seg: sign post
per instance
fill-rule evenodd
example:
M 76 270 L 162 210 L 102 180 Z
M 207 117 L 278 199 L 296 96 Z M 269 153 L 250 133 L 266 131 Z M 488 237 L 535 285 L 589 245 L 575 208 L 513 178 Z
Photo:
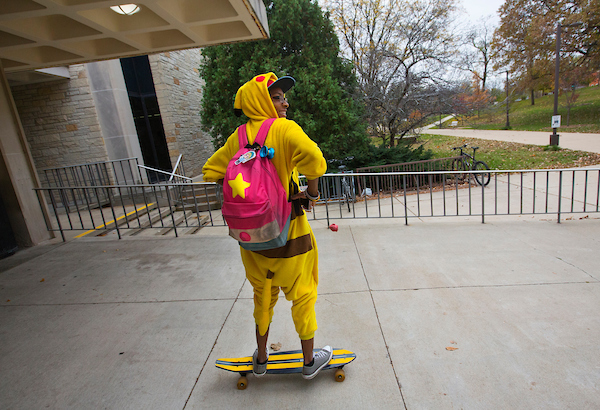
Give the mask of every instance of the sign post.
M 560 53 L 561 31 L 561 23 L 559 22 L 556 28 L 556 45 L 555 68 L 555 72 L 554 101 L 554 107 L 553 118 L 552 122 L 554 125 L 554 117 L 556 117 L 558 113 L 558 103 L 559 83 L 560 61 Z M 557 127 L 553 127 L 553 134 L 550 135 L 550 145 L 554 145 L 558 146 L 559 142 L 559 136 L 557 133 Z

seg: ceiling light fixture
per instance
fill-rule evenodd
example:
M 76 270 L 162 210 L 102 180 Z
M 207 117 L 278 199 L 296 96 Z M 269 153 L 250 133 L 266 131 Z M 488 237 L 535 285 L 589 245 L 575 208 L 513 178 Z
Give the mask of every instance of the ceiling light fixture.
M 113 6 L 109 7 L 118 14 L 127 15 L 132 15 L 140 11 L 140 7 L 136 4 L 122 4 L 124 5 Z

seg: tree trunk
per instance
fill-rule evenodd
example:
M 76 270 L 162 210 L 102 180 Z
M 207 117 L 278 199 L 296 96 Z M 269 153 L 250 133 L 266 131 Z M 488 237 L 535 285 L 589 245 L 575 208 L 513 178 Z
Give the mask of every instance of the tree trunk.
M 396 133 L 391 131 L 390 132 L 390 148 L 394 148 L 395 147 L 397 143 L 396 142 Z
M 535 93 L 533 89 L 531 89 L 531 105 L 535 105 Z

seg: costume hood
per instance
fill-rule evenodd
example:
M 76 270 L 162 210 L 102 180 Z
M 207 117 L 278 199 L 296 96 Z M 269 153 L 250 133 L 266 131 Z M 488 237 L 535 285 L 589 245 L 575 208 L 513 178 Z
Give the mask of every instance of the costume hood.
M 277 76 L 273 73 L 259 74 L 239 88 L 237 92 L 234 104 L 234 110 L 238 116 L 241 115 L 241 111 L 251 119 L 261 121 L 270 118 L 278 118 L 278 115 L 270 96 L 268 89 L 269 85 L 278 80 Z

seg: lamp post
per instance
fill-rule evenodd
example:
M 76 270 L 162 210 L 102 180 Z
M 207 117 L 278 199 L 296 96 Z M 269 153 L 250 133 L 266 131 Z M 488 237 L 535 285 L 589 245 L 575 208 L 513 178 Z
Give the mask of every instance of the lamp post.
M 506 126 L 506 130 L 510 130 L 509 115 L 509 73 L 510 72 L 506 71 Z
M 558 115 L 558 102 L 559 82 L 560 60 L 561 34 L 562 27 L 571 27 L 578 26 L 583 24 L 582 22 L 578 22 L 570 24 L 563 25 L 559 22 L 556 29 L 556 48 L 555 71 L 555 76 L 554 99 L 554 110 L 553 115 L 556 116 Z M 550 145 L 559 145 L 559 134 L 557 134 L 557 129 L 555 126 L 553 129 L 553 134 L 550 135 Z

